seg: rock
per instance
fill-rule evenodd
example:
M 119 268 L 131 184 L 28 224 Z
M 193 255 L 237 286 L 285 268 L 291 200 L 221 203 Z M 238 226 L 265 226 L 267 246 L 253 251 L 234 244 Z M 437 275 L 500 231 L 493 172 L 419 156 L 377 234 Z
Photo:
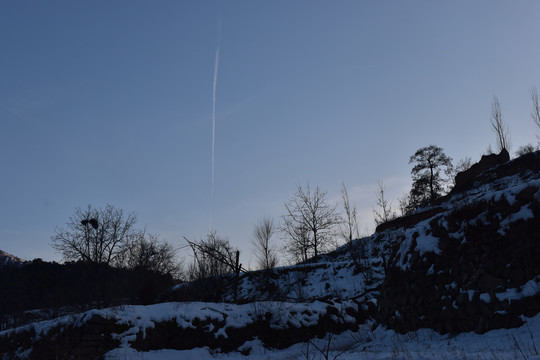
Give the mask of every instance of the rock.
M 480 301 L 477 305 L 477 306 L 481 315 L 487 319 L 491 319 L 493 317 L 493 313 L 489 306 L 485 303 L 482 301 Z
M 486 332 L 487 330 L 487 321 L 482 315 L 478 320 L 475 331 L 478 334 L 482 334 Z
M 400 228 L 392 238 L 393 243 L 386 264 L 386 277 L 379 296 L 379 320 L 390 328 L 397 327 L 402 331 L 426 326 L 441 332 L 475 331 L 482 333 L 491 329 L 520 325 L 519 315 L 531 316 L 540 313 L 540 295 L 536 296 L 525 293 L 520 301 L 500 301 L 496 296 L 510 289 L 522 288 L 527 281 L 540 274 L 540 244 L 537 230 L 540 226 L 540 186 L 523 185 L 511 204 L 504 196 L 476 196 L 471 199 L 466 193 L 451 198 L 457 199 L 453 208 L 442 206 L 446 200 L 420 212 L 382 225 L 377 231 L 385 230 L 389 234 L 394 227 Z M 463 191 L 494 183 L 496 191 L 503 191 L 508 185 L 505 181 L 497 182 L 501 178 L 510 176 L 528 181 L 540 178 L 540 152 L 508 162 L 509 156 L 505 150 L 498 155 L 485 156 L 468 171 L 460 174 L 457 189 L 461 186 Z M 425 223 L 425 235 L 438 238 L 438 252 L 419 252 L 416 243 L 419 231 L 413 228 L 405 237 L 403 230 L 416 226 L 420 221 Z M 535 216 L 525 221 L 511 221 L 503 233 L 500 222 L 520 210 L 526 204 Z M 405 267 L 401 267 L 403 259 L 407 259 Z M 397 310 L 401 318 L 393 317 Z
M 468 295 L 465 293 L 459 293 L 456 297 L 456 303 L 459 305 L 464 305 L 465 303 L 468 299 Z
M 488 274 L 485 274 L 480 277 L 478 281 L 478 285 L 482 291 L 487 291 L 492 289 L 496 289 L 496 288 L 505 284 L 505 280 Z
M 522 284 L 525 280 L 525 276 L 524 272 L 521 268 L 517 268 L 517 269 L 512 270 L 511 275 L 511 281 L 518 284 Z
M 477 312 L 476 308 L 474 304 L 470 302 L 466 302 L 465 305 L 466 310 L 468 315 L 475 315 Z
M 476 178 L 479 174 L 498 165 L 509 161 L 510 157 L 508 151 L 504 149 L 498 154 L 483 155 L 481 159 L 478 163 L 472 165 L 469 169 L 464 171 L 457 174 L 455 178 L 455 185 L 453 189 L 452 188 L 452 193 L 456 193 L 464 191 L 471 187 L 473 185 Z
M 383 223 L 377 226 L 376 232 L 381 232 L 385 230 L 397 228 L 408 228 L 413 226 L 420 222 L 430 218 L 446 210 L 440 206 L 435 208 L 431 208 L 427 210 L 420 212 L 396 218 L 396 219 Z
M 517 194 L 516 195 L 516 199 L 521 202 L 527 202 L 532 200 L 535 194 L 539 190 L 538 187 L 534 186 L 528 186 L 528 187 L 524 189 Z
M 517 317 L 513 317 L 511 321 L 510 320 L 509 328 L 516 328 L 521 326 L 525 323 L 524 322 L 521 318 Z

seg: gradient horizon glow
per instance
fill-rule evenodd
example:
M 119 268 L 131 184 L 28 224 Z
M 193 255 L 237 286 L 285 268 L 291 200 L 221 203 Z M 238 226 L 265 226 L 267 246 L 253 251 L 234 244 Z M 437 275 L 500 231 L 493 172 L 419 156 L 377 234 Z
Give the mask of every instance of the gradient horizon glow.
M 537 144 L 540 131 L 531 120 L 530 86 L 540 87 L 540 49 L 538 45 L 540 2 L 536 1 L 328 1 L 101 1 L 85 2 L 55 1 L 0 1 L 0 249 L 25 259 L 62 260 L 49 245 L 54 226 L 63 226 L 76 207 L 112 205 L 138 214 L 138 225 L 179 247 L 185 244 L 183 236 L 196 239 L 208 233 L 209 225 L 241 249 L 244 266 L 255 265 L 250 252 L 253 227 L 261 217 L 280 218 L 297 185 L 321 186 L 332 201 L 339 201 L 341 184 L 346 183 L 352 201 L 359 209 L 363 230 L 372 232 L 377 182 L 382 180 L 393 203 L 410 187 L 409 157 L 420 147 L 436 144 L 456 161 L 468 156 L 477 162 L 489 145 L 496 146 L 489 122 L 492 98 L 496 94 L 501 104 L 503 119 L 510 127 L 513 152 L 526 143 Z M 212 174 L 212 137 L 215 129 L 215 178 Z M 219 78 L 216 83 L 217 68 L 216 49 L 219 45 Z

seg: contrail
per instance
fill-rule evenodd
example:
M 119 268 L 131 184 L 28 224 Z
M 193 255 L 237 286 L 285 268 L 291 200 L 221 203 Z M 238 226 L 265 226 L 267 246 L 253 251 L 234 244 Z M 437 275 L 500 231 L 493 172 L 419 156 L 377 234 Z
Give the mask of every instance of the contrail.
M 212 207 L 213 209 L 215 186 L 215 120 L 216 98 L 216 92 L 218 75 L 219 65 L 220 46 L 221 38 L 221 20 L 218 23 L 218 44 L 216 50 L 215 60 L 214 67 L 214 73 L 212 93 L 212 158 L 211 193 L 211 200 L 210 223 L 210 229 L 213 230 Z
M 219 44 L 216 50 L 216 54 L 214 68 L 213 90 L 212 93 L 212 186 L 211 190 L 212 196 L 212 201 L 214 196 L 215 178 L 215 120 L 216 98 L 216 91 L 218 74 L 219 62 L 219 57 L 220 49 Z

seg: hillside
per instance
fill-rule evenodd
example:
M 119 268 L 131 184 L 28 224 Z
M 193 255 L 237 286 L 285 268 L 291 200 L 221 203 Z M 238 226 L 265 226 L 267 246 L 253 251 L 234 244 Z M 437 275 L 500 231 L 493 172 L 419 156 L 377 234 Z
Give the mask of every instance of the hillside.
M 122 306 L 70 315 L 0 332 L 0 344 L 6 358 L 41 358 L 49 356 L 91 358 L 104 356 L 108 358 L 165 358 L 177 356 L 198 358 L 209 356 L 236 358 L 248 355 L 261 358 L 362 358 L 400 358 L 527 359 L 540 353 L 540 288 L 540 151 L 472 173 L 462 185 L 432 206 L 380 226 L 374 234 L 304 264 L 243 274 L 237 288 L 238 302 L 233 304 L 233 276 L 178 285 L 160 297 L 163 303 L 145 306 Z M 368 256 L 354 255 L 361 246 Z
M 25 263 L 25 260 L 23 260 L 15 256 L 0 250 L 0 269 L 5 268 L 3 267 L 19 266 Z

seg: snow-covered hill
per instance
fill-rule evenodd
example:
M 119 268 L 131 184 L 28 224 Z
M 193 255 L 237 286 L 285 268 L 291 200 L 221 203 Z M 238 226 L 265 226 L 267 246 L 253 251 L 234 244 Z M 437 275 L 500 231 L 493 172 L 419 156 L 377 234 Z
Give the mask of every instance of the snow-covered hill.
M 434 205 L 380 226 L 372 237 L 356 240 L 355 246 L 365 246 L 370 256 L 366 259 L 353 259 L 348 245 L 306 264 L 275 269 L 271 272 L 255 272 L 244 275 L 239 286 L 239 299 L 247 302 L 257 300 L 311 301 L 325 299 L 353 300 L 359 304 L 365 318 L 372 318 L 403 333 L 426 327 L 442 332 L 457 333 L 467 331 L 483 332 L 494 329 L 521 326 L 521 315 L 532 316 L 540 312 L 540 204 L 540 152 L 528 154 L 475 175 L 458 192 L 454 191 Z M 232 287 L 226 288 L 205 289 L 222 301 L 233 301 Z M 196 293 L 190 284 L 186 284 L 187 292 Z
M 3 267 L 10 266 L 18 266 L 23 265 L 26 261 L 19 258 L 15 256 L 0 250 L 0 271 Z
M 368 256 L 359 258 L 349 245 L 304 264 L 244 274 L 237 287 L 238 304 L 232 304 L 235 289 L 229 277 L 178 285 L 162 298 L 169 302 L 146 306 L 124 306 L 86 312 L 0 332 L 0 345 L 6 358 L 41 358 L 50 356 L 91 358 L 103 356 L 108 359 L 228 358 L 291 359 L 301 358 L 380 359 L 527 359 L 540 355 L 540 171 L 540 152 L 526 155 L 475 175 L 467 184 L 430 207 L 380 226 L 372 236 L 354 241 L 353 247 L 365 246 Z
M 428 327 L 443 333 L 456 333 L 468 331 L 483 332 L 494 329 L 521 326 L 521 315 L 532 316 L 540 312 L 540 205 L 540 153 L 535 153 L 524 156 L 480 174 L 474 184 L 467 191 L 451 194 L 437 206 L 416 214 L 413 222 L 401 218 L 375 235 L 378 241 L 390 246 L 391 250 L 386 263 L 385 277 L 378 301 L 377 313 L 381 322 L 402 332 Z

